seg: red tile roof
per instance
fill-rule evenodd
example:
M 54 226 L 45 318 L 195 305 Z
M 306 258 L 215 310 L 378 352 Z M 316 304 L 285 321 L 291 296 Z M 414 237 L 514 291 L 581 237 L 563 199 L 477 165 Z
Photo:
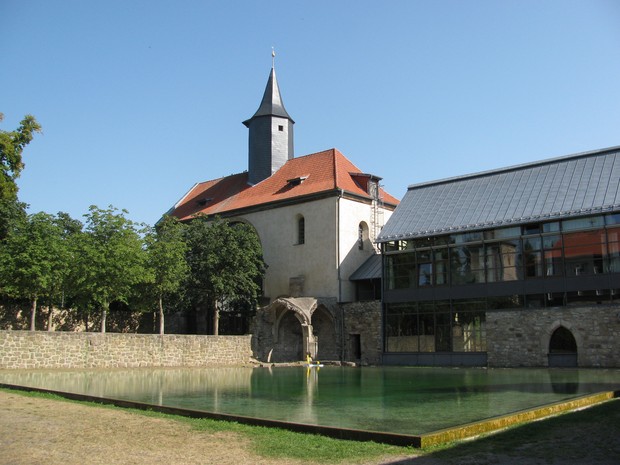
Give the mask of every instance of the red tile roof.
M 325 151 L 292 159 L 288 161 L 272 176 L 253 186 L 247 183 L 248 173 L 246 172 L 196 184 L 168 213 L 183 220 L 200 213 L 210 215 L 226 213 L 276 202 L 302 198 L 322 193 L 337 192 L 341 189 L 348 194 L 370 199 L 365 187 L 355 180 L 360 178 L 360 170 L 335 148 Z M 400 201 L 381 189 L 380 193 L 384 204 L 396 206 Z M 301 183 L 295 183 L 296 178 Z

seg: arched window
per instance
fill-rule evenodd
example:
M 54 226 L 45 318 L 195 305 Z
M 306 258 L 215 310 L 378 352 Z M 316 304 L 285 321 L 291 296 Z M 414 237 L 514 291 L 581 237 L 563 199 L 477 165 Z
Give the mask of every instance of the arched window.
M 304 244 L 305 242 L 305 220 L 303 216 L 299 214 L 297 221 L 297 244 Z
M 360 222 L 358 228 L 358 246 L 359 250 L 363 250 L 364 248 L 364 243 L 369 239 L 368 228 L 367 224 L 364 222 Z

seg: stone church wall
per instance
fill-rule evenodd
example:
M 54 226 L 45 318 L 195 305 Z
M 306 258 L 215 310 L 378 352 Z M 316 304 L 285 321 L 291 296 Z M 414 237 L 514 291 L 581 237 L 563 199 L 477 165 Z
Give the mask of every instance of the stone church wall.
M 77 368 L 183 367 L 197 367 L 227 365 L 242 365 L 250 362 L 252 355 L 250 344 L 251 336 L 148 335 L 141 334 L 92 333 L 9 331 L 0 331 L 0 369 Z
M 363 365 L 377 365 L 381 364 L 382 349 L 382 335 L 381 326 L 382 318 L 381 301 L 368 301 L 366 302 L 355 302 L 342 305 L 344 316 L 344 361 L 360 363 Z
M 549 343 L 552 334 L 561 325 L 573 333 L 577 346 L 578 367 L 620 367 L 620 304 L 593 304 L 588 306 L 562 307 L 540 309 L 486 312 L 488 365 L 495 367 L 535 367 L 548 366 Z

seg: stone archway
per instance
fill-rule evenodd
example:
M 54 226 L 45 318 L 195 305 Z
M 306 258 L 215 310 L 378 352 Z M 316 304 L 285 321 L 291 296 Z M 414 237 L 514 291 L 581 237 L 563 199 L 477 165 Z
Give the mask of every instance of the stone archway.
M 253 346 L 255 354 L 259 359 L 274 363 L 299 361 L 305 359 L 307 352 L 316 360 L 320 355 L 320 360 L 339 360 L 339 354 L 341 350 L 341 339 L 338 329 L 341 324 L 337 303 L 328 299 L 282 297 L 276 300 L 266 307 L 259 309 L 253 325 Z
M 292 311 L 284 311 L 279 319 L 277 328 L 274 332 L 274 342 L 270 361 L 275 362 L 285 362 L 303 359 L 303 335 L 302 326 L 296 313 Z
M 580 344 L 578 342 L 578 336 L 566 322 L 556 322 L 547 334 L 546 343 L 543 347 L 548 347 L 548 367 L 578 367 L 578 348 Z

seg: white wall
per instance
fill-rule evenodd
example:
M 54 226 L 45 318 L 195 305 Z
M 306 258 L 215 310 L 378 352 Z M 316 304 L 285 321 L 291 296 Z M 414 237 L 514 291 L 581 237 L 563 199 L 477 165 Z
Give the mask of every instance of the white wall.
M 251 213 L 234 218 L 228 218 L 232 221 L 239 220 L 252 224 L 257 231 L 261 241 L 265 261 L 268 266 L 265 277 L 264 292 L 271 302 L 278 297 L 290 295 L 290 278 L 303 277 L 303 291 L 301 296 L 335 298 L 341 301 L 355 301 L 355 285 L 347 278 L 374 252 L 370 238 L 364 245 L 364 250 L 358 250 L 358 227 L 362 220 L 371 228 L 371 205 L 334 196 L 327 198 Z M 303 215 L 305 222 L 305 244 L 298 244 L 298 215 Z M 392 212 L 385 211 L 384 222 Z M 337 270 L 340 265 L 340 276 Z

